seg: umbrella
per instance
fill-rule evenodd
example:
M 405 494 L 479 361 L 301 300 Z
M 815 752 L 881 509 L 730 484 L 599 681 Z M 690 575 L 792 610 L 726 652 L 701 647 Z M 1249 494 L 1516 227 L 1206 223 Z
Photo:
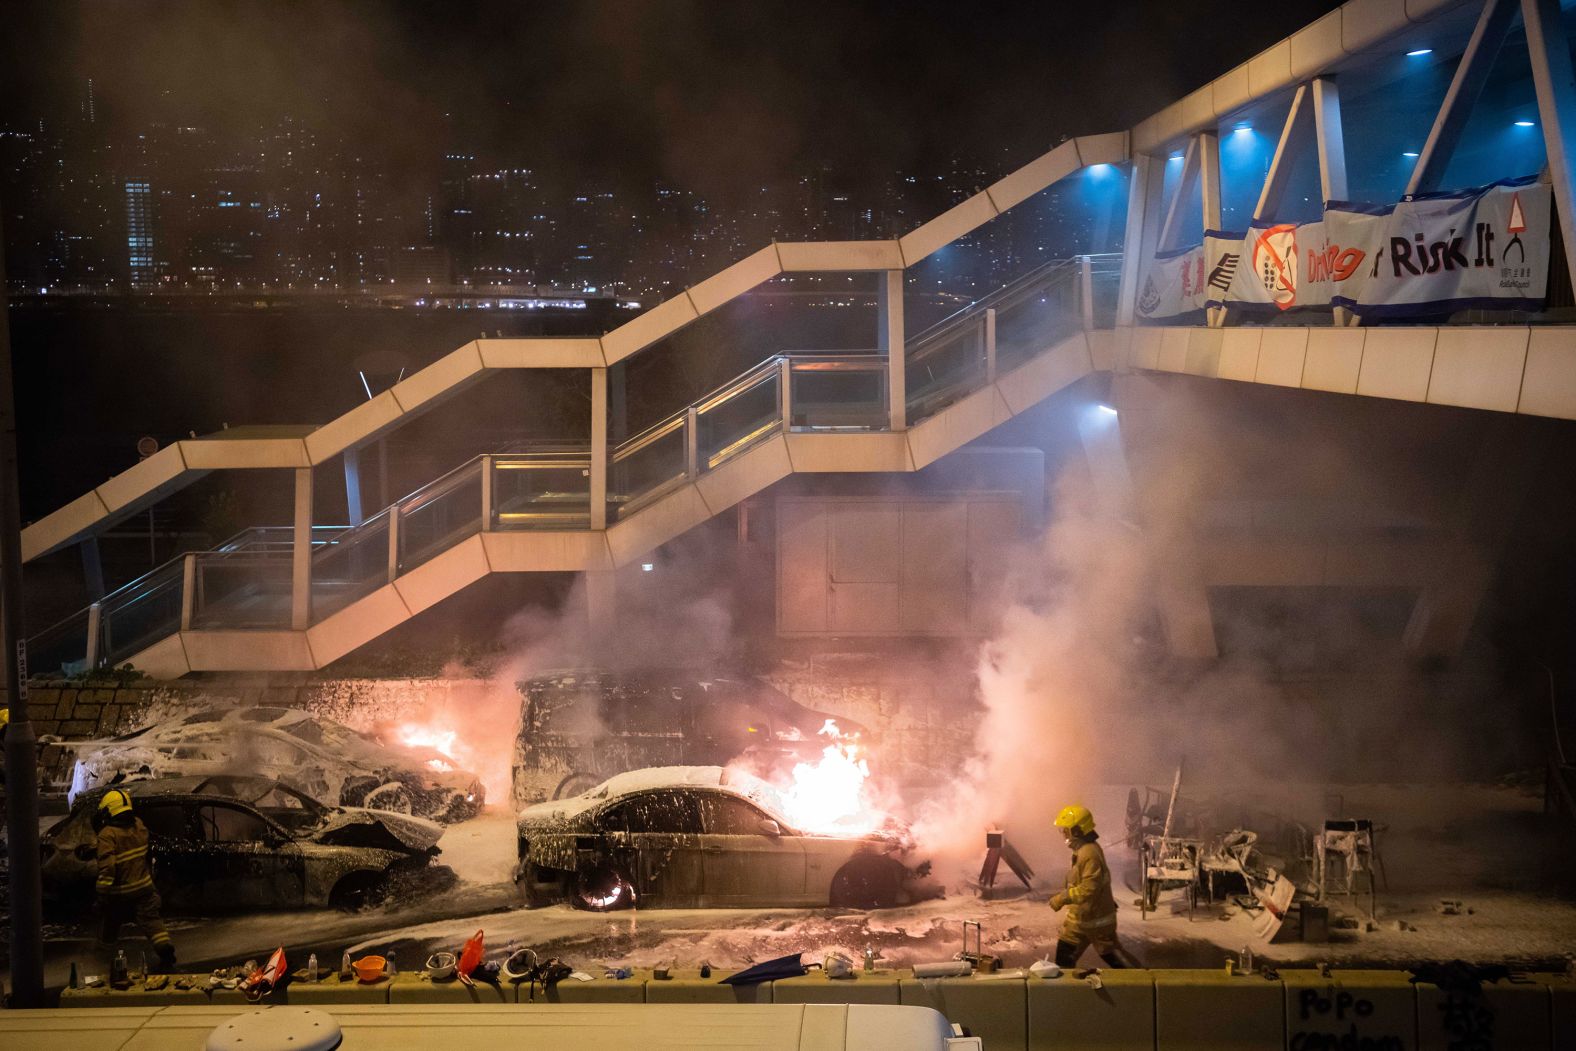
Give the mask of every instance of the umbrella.
M 778 979 L 802 976 L 808 972 L 801 960 L 802 953 L 795 953 L 759 963 L 720 980 L 719 984 L 750 985 Z

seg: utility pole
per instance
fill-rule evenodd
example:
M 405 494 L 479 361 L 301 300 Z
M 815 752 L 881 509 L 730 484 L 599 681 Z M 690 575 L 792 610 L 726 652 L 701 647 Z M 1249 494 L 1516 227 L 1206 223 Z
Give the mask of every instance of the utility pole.
M 5 274 L 3 223 L 0 223 L 0 612 L 5 664 L 5 682 L 10 719 L 4 737 L 11 935 L 10 950 L 12 984 L 11 1007 L 42 1008 L 43 986 L 40 867 L 36 736 L 29 719 L 26 690 L 26 651 L 21 594 L 22 569 L 15 399 Z

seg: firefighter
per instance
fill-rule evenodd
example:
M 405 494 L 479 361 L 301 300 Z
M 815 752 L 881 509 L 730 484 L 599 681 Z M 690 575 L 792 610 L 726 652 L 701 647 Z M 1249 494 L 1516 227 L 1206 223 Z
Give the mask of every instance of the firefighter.
M 95 816 L 98 873 L 96 887 L 102 921 L 100 941 L 112 950 L 124 924 L 134 921 L 153 944 L 163 970 L 172 970 L 176 959 L 175 949 L 160 916 L 160 899 L 152 880 L 148 830 L 133 811 L 131 795 L 123 789 L 110 789 L 100 799 Z
M 1072 861 L 1066 877 L 1065 890 L 1051 897 L 1050 904 L 1055 912 L 1069 907 L 1058 939 L 1055 960 L 1060 967 L 1071 969 L 1086 949 L 1092 946 L 1105 963 L 1112 968 L 1139 967 L 1140 963 L 1121 945 L 1116 936 L 1116 904 L 1112 892 L 1110 871 L 1096 833 L 1092 814 L 1085 806 L 1074 804 L 1063 808 L 1054 820 L 1072 852 Z

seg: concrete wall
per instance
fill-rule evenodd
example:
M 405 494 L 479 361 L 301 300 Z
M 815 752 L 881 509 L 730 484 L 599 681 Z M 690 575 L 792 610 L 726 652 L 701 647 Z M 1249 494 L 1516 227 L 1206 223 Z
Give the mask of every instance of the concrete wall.
M 255 704 L 302 708 L 362 730 L 415 714 L 431 714 L 489 704 L 498 712 L 511 707 L 497 698 L 514 690 L 511 683 L 478 678 L 357 679 L 292 681 L 279 678 L 238 676 L 219 680 L 140 681 L 131 683 L 36 680 L 29 686 L 29 712 L 35 731 L 72 741 L 91 740 L 132 730 L 169 715 L 215 704 Z M 883 763 L 894 776 L 937 770 L 951 757 L 963 755 L 971 739 L 973 719 L 957 719 L 959 712 L 972 712 L 972 683 L 957 671 L 968 662 L 943 670 L 926 661 L 885 655 L 836 654 L 812 659 L 784 661 L 764 678 L 796 700 L 813 708 L 856 721 L 882 735 Z M 43 783 L 63 787 L 69 779 L 70 754 L 60 746 L 46 745 L 39 756 Z M 512 740 L 516 725 L 502 730 Z

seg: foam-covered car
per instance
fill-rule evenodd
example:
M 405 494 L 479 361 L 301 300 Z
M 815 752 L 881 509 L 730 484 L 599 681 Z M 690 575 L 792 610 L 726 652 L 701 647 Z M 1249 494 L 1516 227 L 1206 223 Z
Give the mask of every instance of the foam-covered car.
M 830 740 L 826 733 L 829 722 L 841 738 L 870 745 L 870 732 L 860 724 L 796 702 L 766 682 L 746 676 L 712 675 L 683 670 L 655 668 L 630 671 L 570 670 L 543 674 L 517 684 L 523 698 L 522 717 L 514 751 L 512 801 L 516 809 L 536 802 L 574 795 L 616 774 L 637 769 L 677 765 L 742 765 L 763 774 L 789 770 L 797 763 L 817 761 Z
M 603 911 L 643 904 L 698 906 L 786 906 L 883 907 L 914 901 L 929 864 L 910 865 L 908 832 L 892 824 L 878 831 L 840 835 L 806 833 L 790 825 L 776 790 L 753 775 L 716 766 L 647 769 L 623 773 L 578 796 L 540 803 L 522 810 L 517 821 L 517 881 L 530 905 L 567 901 L 580 908 Z
M 123 782 L 116 786 L 130 792 L 135 813 L 148 829 L 155 884 L 169 908 L 196 913 L 251 909 L 332 905 L 349 909 L 377 902 L 396 888 L 429 880 L 443 825 L 408 815 L 365 809 L 326 806 L 278 781 L 253 775 L 175 777 Z M 46 832 L 41 845 L 44 891 L 53 902 L 91 898 L 96 876 L 96 833 L 92 818 L 106 787 L 79 794 L 68 815 Z
M 477 774 L 455 768 L 449 758 L 431 749 L 386 744 L 337 722 L 296 709 L 268 706 L 203 709 L 106 740 L 77 744 L 70 791 L 71 798 L 126 777 L 216 775 L 244 772 L 274 777 L 321 802 L 399 812 L 446 822 L 464 820 L 481 811 L 486 795 Z

